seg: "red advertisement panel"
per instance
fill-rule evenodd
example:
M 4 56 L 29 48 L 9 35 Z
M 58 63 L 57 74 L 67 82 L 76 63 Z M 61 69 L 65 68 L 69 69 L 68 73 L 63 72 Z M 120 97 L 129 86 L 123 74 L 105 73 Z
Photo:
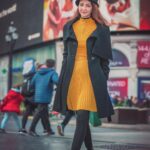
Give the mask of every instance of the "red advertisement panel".
M 138 68 L 150 68 L 150 41 L 139 41 L 138 44 L 138 49 L 137 62 Z
M 150 4 L 150 0 L 141 0 L 140 3 L 140 30 L 150 30 L 150 7 L 149 9 Z
M 108 86 L 109 94 L 112 95 L 117 95 L 123 98 L 128 95 L 128 79 L 126 78 L 110 78 L 108 81 Z

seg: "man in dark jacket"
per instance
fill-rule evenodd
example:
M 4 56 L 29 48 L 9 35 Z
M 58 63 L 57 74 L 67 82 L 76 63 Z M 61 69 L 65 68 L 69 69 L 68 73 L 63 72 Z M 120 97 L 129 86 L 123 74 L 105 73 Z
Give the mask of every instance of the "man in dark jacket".
M 22 121 L 22 127 L 20 131 L 20 133 L 27 133 L 26 129 L 26 125 L 28 120 L 28 117 L 32 114 L 33 114 L 34 111 L 36 107 L 36 104 L 34 102 L 34 90 L 30 88 L 30 84 L 32 79 L 34 75 L 33 73 L 31 74 L 29 74 L 24 77 L 24 81 L 23 83 L 21 92 L 22 94 L 25 98 L 24 102 L 25 108 L 25 110 L 23 114 Z
M 27 133 L 26 129 L 26 125 L 28 120 L 28 117 L 32 114 L 33 114 L 34 111 L 36 107 L 36 104 L 34 102 L 34 89 L 30 87 L 31 81 L 36 71 L 35 60 L 34 58 L 27 58 L 23 63 L 23 69 L 22 73 L 24 80 L 21 87 L 21 92 L 25 99 L 24 100 L 25 110 L 23 114 L 22 121 L 22 130 L 21 128 L 20 133 Z
M 31 84 L 32 86 L 35 90 L 34 102 L 37 104 L 37 110 L 34 115 L 33 119 L 29 132 L 30 135 L 34 136 L 38 136 L 36 132 L 35 133 L 35 128 L 40 118 L 42 121 L 45 125 L 47 132 L 48 135 L 53 134 L 55 133 L 52 131 L 49 119 L 48 109 L 48 105 L 51 101 L 52 100 L 53 86 L 55 84 L 57 84 L 58 80 L 58 75 L 54 69 L 53 68 L 55 64 L 55 61 L 51 59 L 49 59 L 46 61 L 46 65 L 42 65 L 40 69 L 37 72 L 33 78 Z

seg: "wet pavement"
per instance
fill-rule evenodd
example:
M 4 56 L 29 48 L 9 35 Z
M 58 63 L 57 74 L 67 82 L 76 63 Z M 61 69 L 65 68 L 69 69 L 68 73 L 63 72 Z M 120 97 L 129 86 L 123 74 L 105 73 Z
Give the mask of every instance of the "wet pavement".
M 75 127 L 74 123 L 70 122 L 70 124 L 66 127 L 65 132 L 65 136 L 63 137 L 59 136 L 56 131 L 56 133 L 56 134 L 52 136 L 46 136 L 42 135 L 43 129 L 40 123 L 38 124 L 36 132 L 42 136 L 38 137 L 33 137 L 27 134 L 28 135 L 22 135 L 18 133 L 16 129 L 12 120 L 10 120 L 6 128 L 6 129 L 8 133 L 6 134 L 0 134 L 0 150 L 70 150 L 73 135 Z M 124 129 L 120 129 L 108 127 L 107 128 L 101 127 L 93 128 L 92 126 L 91 131 L 92 129 L 92 135 L 94 147 L 94 150 L 150 150 L 150 141 L 149 143 L 150 136 L 150 132 L 148 129 L 147 131 L 141 130 L 135 130 L 132 128 Z M 52 126 L 55 131 L 57 130 L 56 129 L 57 121 L 52 121 Z M 83 144 L 82 149 L 82 150 L 86 150 Z M 30 121 L 27 126 L 27 129 L 30 125 Z
M 62 139 L 54 137 L 41 137 L 23 136 L 15 134 L 2 134 L 4 135 L 0 135 L 0 149 L 3 150 L 69 150 L 70 145 L 71 141 L 67 139 Z
M 15 134 L 17 133 L 10 133 L 6 134 L 0 134 L 0 149 L 3 150 L 70 150 L 72 139 L 72 138 L 67 137 L 51 136 L 51 137 L 46 136 L 34 137 L 27 135 L 26 136 Z M 94 150 L 150 150 L 150 145 L 138 144 L 133 144 L 121 142 L 113 142 L 105 141 L 97 139 L 98 140 L 93 140 L 94 142 Z M 82 150 L 85 150 L 85 148 L 83 144 Z M 115 137 L 115 134 L 114 135 Z

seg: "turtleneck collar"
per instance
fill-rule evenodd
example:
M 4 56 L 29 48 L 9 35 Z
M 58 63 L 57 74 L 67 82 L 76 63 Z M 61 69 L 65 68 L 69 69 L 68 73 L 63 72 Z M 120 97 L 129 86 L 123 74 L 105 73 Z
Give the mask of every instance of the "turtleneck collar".
M 82 18 L 80 17 L 79 21 L 83 23 L 92 23 L 93 21 L 93 19 L 91 17 L 87 18 Z
M 82 19 L 90 19 L 92 17 L 90 16 L 86 18 L 80 17 Z

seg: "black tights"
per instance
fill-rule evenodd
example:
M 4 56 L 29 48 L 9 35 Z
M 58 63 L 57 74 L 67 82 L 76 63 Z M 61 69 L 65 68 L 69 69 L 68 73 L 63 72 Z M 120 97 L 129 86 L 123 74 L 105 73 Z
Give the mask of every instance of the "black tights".
M 93 150 L 92 140 L 91 137 L 91 133 L 89 125 L 89 111 L 84 110 L 81 110 L 77 111 L 77 114 L 76 127 L 74 136 L 71 150 L 80 150 L 83 143 L 84 142 L 87 149 L 88 150 Z
M 35 109 L 37 107 L 33 104 L 28 103 L 27 105 L 26 103 L 26 108 L 24 114 L 23 112 L 22 123 L 22 128 L 25 129 L 28 119 L 28 118 L 31 114 L 32 116 Z
M 65 129 L 65 127 L 69 122 L 74 115 L 74 111 L 68 110 L 62 123 L 60 124 L 64 127 Z

